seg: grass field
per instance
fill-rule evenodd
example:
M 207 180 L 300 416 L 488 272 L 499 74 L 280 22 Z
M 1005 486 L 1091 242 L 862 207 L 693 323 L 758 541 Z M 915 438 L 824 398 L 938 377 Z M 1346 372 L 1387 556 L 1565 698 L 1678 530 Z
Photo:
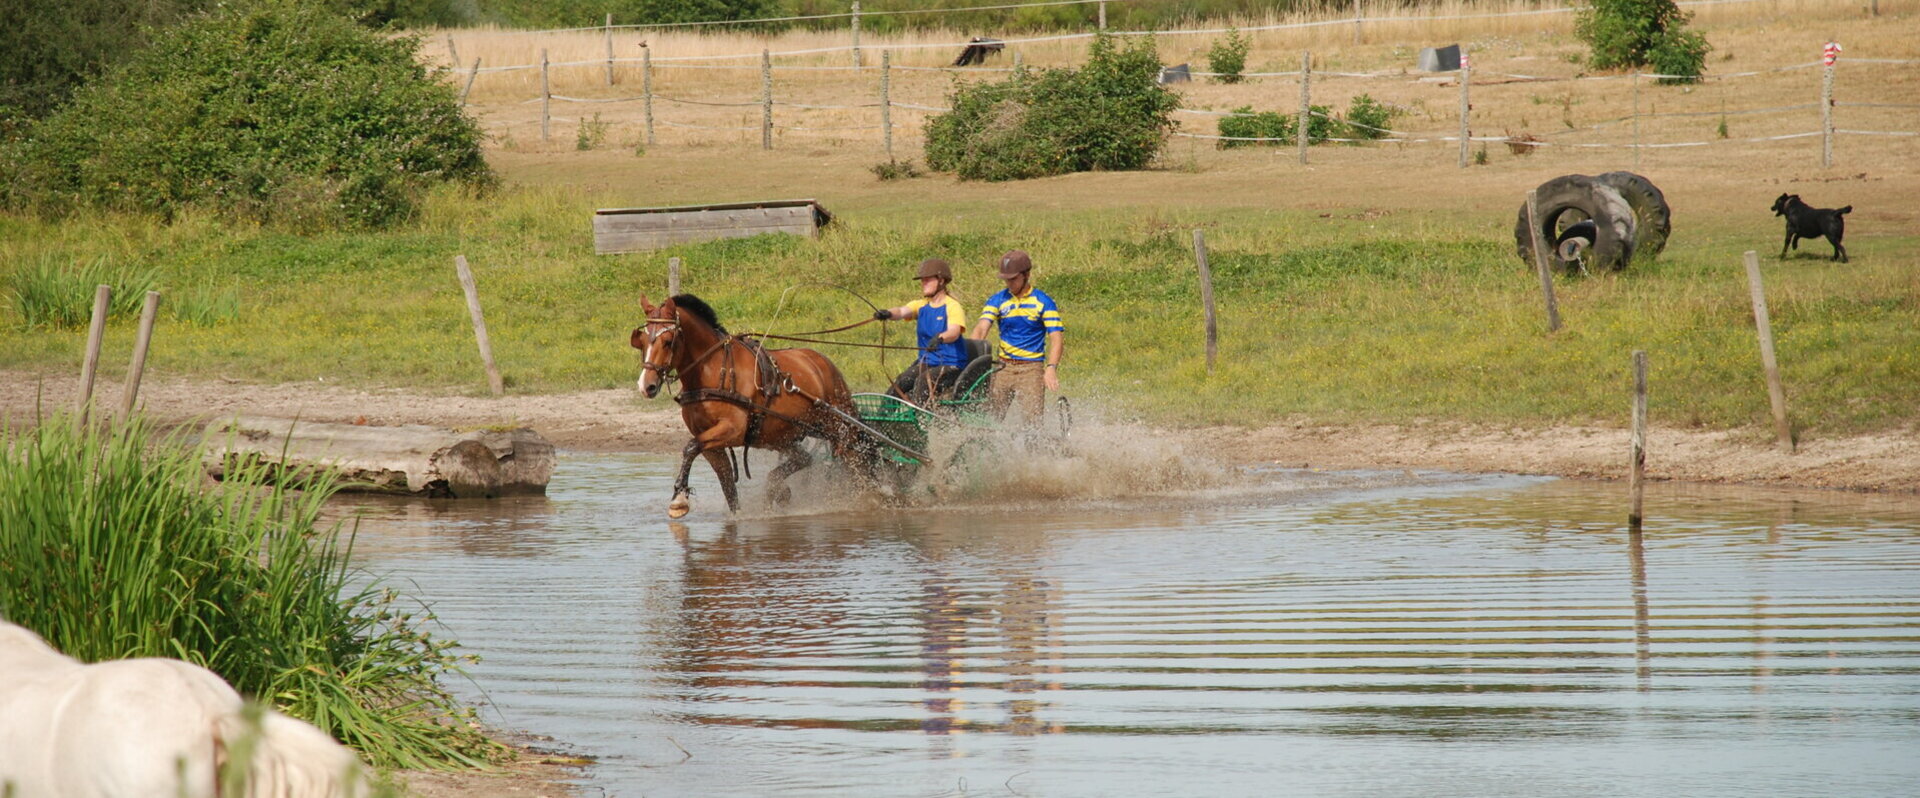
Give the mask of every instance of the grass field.
M 1307 168 L 1289 150 L 1222 150 L 1178 139 L 1151 171 L 1076 175 L 1010 184 L 959 183 L 947 176 L 880 182 L 866 169 L 880 158 L 865 143 L 785 139 L 770 153 L 722 140 L 585 151 L 502 140 L 489 154 L 509 186 L 490 197 L 438 194 L 415 227 L 383 233 L 300 237 L 189 216 L 171 223 L 99 215 L 56 223 L 0 216 L 0 258 L 9 279 L 40 264 L 111 264 L 147 274 L 199 322 L 168 320 L 157 336 L 150 369 L 250 381 L 308 381 L 485 391 L 451 257 L 464 253 L 475 266 L 497 356 L 514 393 L 632 385 L 638 356 L 625 346 L 640 292 L 663 294 L 666 257 L 686 259 L 685 287 L 710 299 L 735 330 L 791 331 L 849 323 L 869 311 L 843 287 L 890 306 L 910 298 L 912 264 L 934 254 L 958 263 L 958 289 L 970 305 L 997 288 L 987 264 L 1012 246 L 1034 252 L 1038 282 L 1062 303 L 1070 328 L 1064 382 L 1079 401 L 1163 423 L 1375 420 L 1624 424 L 1630 351 L 1650 350 L 1655 421 L 1765 432 L 1768 415 L 1740 253 L 1761 252 L 1788 395 L 1804 435 L 1911 429 L 1920 415 L 1920 212 L 1911 206 L 1920 174 L 1913 141 L 1842 138 L 1833 169 L 1819 167 L 1818 139 L 1643 152 L 1637 169 L 1663 187 L 1675 211 L 1675 237 L 1662 257 L 1624 273 L 1563 280 L 1558 287 L 1565 330 L 1547 334 L 1535 277 L 1514 257 L 1510 231 L 1525 190 L 1557 174 L 1636 168 L 1630 150 L 1553 149 L 1522 158 L 1496 146 L 1485 166 L 1456 169 L 1452 151 L 1426 146 L 1317 147 Z M 818 240 L 775 238 L 685 246 L 646 255 L 593 256 L 587 220 L 594 208 L 817 196 L 841 221 Z M 1851 6 L 1825 3 L 1815 26 L 1784 12 L 1703 27 L 1716 45 L 1742 55 L 1788 39 L 1821 42 L 1820 27 L 1882 37 L 1881 57 L 1920 58 L 1890 33 L 1908 24 L 1895 14 L 1864 22 Z M 1848 205 L 1850 265 L 1828 262 L 1824 242 L 1779 261 L 1780 223 L 1766 208 L 1783 191 L 1820 206 Z M 17 371 L 77 369 L 85 328 L 28 328 L 12 305 L 0 312 L 0 366 Z M 1191 230 L 1207 231 L 1221 315 L 1221 365 L 1205 373 Z M 903 364 L 896 353 L 883 366 L 872 350 L 828 350 L 859 387 L 874 388 Z M 1813 70 L 1754 77 L 1743 91 L 1802 96 Z M 128 316 L 109 328 L 107 369 L 125 362 L 134 332 Z M 1546 58 L 1571 46 L 1563 34 L 1542 33 L 1514 56 Z M 1895 99 L 1920 103 L 1920 83 L 1877 86 Z M 1282 104 L 1293 85 L 1253 84 Z M 1680 99 L 1683 86 L 1646 93 Z

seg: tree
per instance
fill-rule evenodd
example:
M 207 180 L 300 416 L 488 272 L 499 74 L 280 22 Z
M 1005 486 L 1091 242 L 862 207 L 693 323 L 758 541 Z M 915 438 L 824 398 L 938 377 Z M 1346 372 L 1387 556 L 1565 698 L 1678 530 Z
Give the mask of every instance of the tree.
M 1598 69 L 1622 69 L 1652 66 L 1662 74 L 1682 77 L 1662 79 L 1662 82 L 1683 82 L 1697 78 L 1704 69 L 1705 57 L 1712 48 L 1701 34 L 1684 29 L 1691 17 L 1678 9 L 1674 0 L 1594 0 L 1581 11 L 1576 23 L 1576 34 L 1591 47 L 1590 65 Z

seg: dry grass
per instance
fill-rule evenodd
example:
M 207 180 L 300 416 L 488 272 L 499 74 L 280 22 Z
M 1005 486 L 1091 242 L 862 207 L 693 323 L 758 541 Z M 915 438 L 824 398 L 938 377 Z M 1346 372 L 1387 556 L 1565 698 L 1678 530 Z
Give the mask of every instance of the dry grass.
M 1402 111 L 1391 126 L 1418 140 L 1457 135 L 1459 90 L 1450 75 L 1427 76 L 1410 70 L 1419 47 L 1459 41 L 1473 52 L 1472 127 L 1475 136 L 1532 135 L 1547 143 L 1540 151 L 1598 145 L 1711 143 L 1707 146 L 1642 150 L 1639 163 L 1739 160 L 1755 153 L 1819 155 L 1818 137 L 1767 142 L 1745 140 L 1818 131 L 1819 69 L 1809 68 L 1745 77 L 1710 77 L 1814 62 L 1829 37 L 1845 42 L 1848 58 L 1920 59 L 1909 34 L 1913 0 L 1887 0 L 1878 19 L 1864 16 L 1854 0 L 1775 0 L 1692 8 L 1697 26 L 1713 44 L 1708 80 L 1696 86 L 1659 86 L 1625 79 L 1528 81 L 1511 75 L 1574 77 L 1586 48 L 1571 36 L 1571 14 L 1430 21 L 1430 17 L 1527 11 L 1524 2 L 1451 3 L 1423 8 L 1419 18 L 1404 9 L 1367 10 L 1368 17 L 1402 15 L 1404 23 L 1369 21 L 1356 45 L 1350 25 L 1251 32 L 1248 73 L 1297 71 L 1302 49 L 1311 49 L 1317 72 L 1367 73 L 1365 78 L 1320 74 L 1313 83 L 1314 102 L 1342 108 L 1363 92 Z M 631 149 L 645 142 L 638 44 L 645 38 L 654 58 L 655 147 L 759 147 L 760 49 L 787 52 L 843 47 L 844 31 L 797 31 L 773 35 L 625 30 L 613 36 L 616 85 L 606 84 L 606 42 L 600 32 L 538 33 L 479 29 L 429 33 L 426 55 L 443 63 L 449 36 L 465 61 L 480 57 L 485 65 L 538 64 L 542 47 L 555 65 L 548 74 L 553 95 L 619 101 L 589 104 L 553 101 L 548 137 L 542 138 L 539 69 L 481 73 L 469 99 L 501 149 L 537 152 L 572 148 L 579 123 L 597 113 L 612 128 L 608 143 Z M 884 159 L 879 108 L 879 50 L 892 48 L 896 67 L 890 77 L 895 157 L 917 156 L 927 112 L 897 105 L 943 106 L 954 82 L 995 78 L 1004 73 L 979 69 L 932 71 L 955 55 L 955 47 L 924 47 L 966 40 L 969 31 L 932 30 L 863 38 L 867 70 L 853 71 L 846 50 L 775 58 L 775 146 L 863 150 Z M 1920 103 L 1920 65 L 1869 64 L 1842 59 L 1836 83 L 1840 102 Z M 1186 109 L 1223 111 L 1243 105 L 1286 111 L 1294 107 L 1298 84 L 1293 77 L 1257 77 L 1236 86 L 1201 82 L 1176 86 Z M 1920 157 L 1920 138 L 1842 136 L 1835 147 L 1841 162 L 1869 166 Z M 987 66 L 1004 70 L 1014 58 L 1040 66 L 1075 64 L 1084 57 L 1084 38 L 1015 44 Z M 1837 118 L 1841 129 L 1914 130 L 1912 109 L 1842 107 Z M 1205 68 L 1204 52 L 1215 36 L 1197 28 L 1158 36 L 1162 60 Z M 1457 143 L 1413 143 L 1434 166 L 1453 166 Z M 1216 117 L 1187 112 L 1178 116 L 1186 133 L 1214 134 Z M 1326 20 L 1301 14 L 1233 21 L 1243 28 Z M 1810 106 L 1791 110 L 1739 113 L 1778 106 Z

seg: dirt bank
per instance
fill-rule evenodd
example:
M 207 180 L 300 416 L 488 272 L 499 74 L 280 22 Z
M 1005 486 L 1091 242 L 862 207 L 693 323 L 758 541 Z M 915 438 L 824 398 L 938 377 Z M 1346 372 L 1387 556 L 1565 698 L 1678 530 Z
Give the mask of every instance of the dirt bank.
M 149 377 L 142 386 L 143 403 L 149 411 L 166 418 L 239 414 L 296 417 L 320 421 L 377 424 L 430 424 L 457 428 L 512 423 L 533 427 L 561 447 L 575 450 L 676 452 L 686 439 L 676 410 L 669 400 L 644 401 L 631 389 L 493 398 L 388 389 L 362 389 L 322 382 L 260 385 L 231 381 Z M 1391 467 L 1552 475 L 1588 478 L 1624 478 L 1629 441 L 1626 430 L 1588 427 L 1512 428 L 1435 423 L 1411 425 L 1325 424 L 1305 419 L 1286 419 L 1255 428 L 1217 427 L 1166 431 L 1231 464 L 1271 463 L 1329 468 Z M 1649 434 L 1648 471 L 1654 479 L 1920 493 L 1920 430 L 1851 437 L 1806 436 L 1792 455 L 1773 447 L 1766 430 L 1708 431 L 1655 426 Z M 78 385 L 74 376 L 0 371 L 0 412 L 16 419 L 33 418 L 37 400 L 43 408 L 67 408 Z M 117 408 L 121 391 L 119 383 L 101 382 L 96 400 Z

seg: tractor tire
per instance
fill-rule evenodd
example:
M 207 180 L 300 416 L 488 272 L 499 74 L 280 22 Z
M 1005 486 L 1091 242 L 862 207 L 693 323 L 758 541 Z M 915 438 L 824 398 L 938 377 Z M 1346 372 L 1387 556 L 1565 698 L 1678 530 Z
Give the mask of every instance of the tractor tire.
M 1671 212 L 1662 192 L 1645 177 L 1630 172 L 1616 171 L 1595 176 L 1595 180 L 1614 189 L 1621 194 L 1633 211 L 1636 218 L 1637 239 L 1634 251 L 1636 257 L 1652 259 L 1661 252 L 1671 232 Z
M 1620 270 L 1632 261 L 1636 244 L 1636 218 L 1630 205 L 1618 191 L 1586 175 L 1566 175 L 1544 182 L 1536 191 L 1540 237 L 1543 242 L 1560 242 L 1563 231 L 1582 221 L 1593 221 L 1595 235 L 1592 245 L 1584 250 L 1585 266 L 1591 270 Z M 1530 268 L 1533 264 L 1533 237 L 1529 228 L 1527 208 L 1524 202 L 1518 211 L 1515 228 L 1516 253 Z M 1577 271 L 1581 264 L 1564 262 L 1550 252 L 1548 258 L 1563 271 Z

